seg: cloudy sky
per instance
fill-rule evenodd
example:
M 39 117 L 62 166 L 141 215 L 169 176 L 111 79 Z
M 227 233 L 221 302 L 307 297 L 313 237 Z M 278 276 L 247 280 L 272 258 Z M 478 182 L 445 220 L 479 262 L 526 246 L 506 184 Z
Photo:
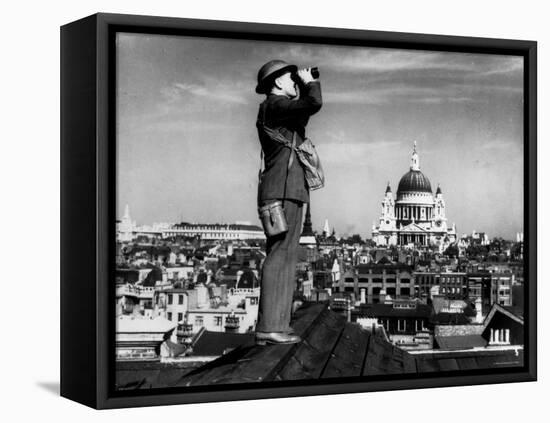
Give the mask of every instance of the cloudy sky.
M 122 216 L 124 204 L 129 204 L 132 216 L 140 224 L 159 222 L 224 222 L 247 221 L 257 223 L 256 200 L 260 148 L 255 126 L 258 107 L 263 98 L 254 92 L 258 68 L 269 59 L 280 58 L 304 67 L 320 67 L 324 106 L 311 120 L 306 131 L 318 149 L 326 173 L 326 187 L 311 194 L 313 228 L 321 231 L 326 218 L 339 235 L 358 233 L 369 238 L 373 221 L 377 220 L 387 181 L 395 194 L 400 177 L 408 171 L 413 142 L 417 141 L 421 170 L 430 180 L 433 190 L 440 184 L 446 201 L 449 224 L 456 222 L 458 232 L 485 231 L 491 236 L 514 238 L 516 232 L 523 230 L 523 65 L 520 57 L 355 47 L 132 34 L 119 34 L 117 42 L 117 160 L 118 216 Z

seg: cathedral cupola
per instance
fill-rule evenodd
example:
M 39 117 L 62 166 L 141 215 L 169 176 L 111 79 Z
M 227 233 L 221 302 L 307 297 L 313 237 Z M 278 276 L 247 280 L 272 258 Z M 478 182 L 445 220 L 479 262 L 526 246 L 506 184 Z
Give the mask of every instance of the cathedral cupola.
M 426 200 L 431 201 L 432 197 L 432 188 L 429 179 L 420 171 L 419 158 L 416 142 L 414 142 L 413 151 L 410 163 L 410 170 L 400 179 L 397 190 L 397 194 L 398 200 L 411 193 L 417 194 L 420 193 L 425 193 Z

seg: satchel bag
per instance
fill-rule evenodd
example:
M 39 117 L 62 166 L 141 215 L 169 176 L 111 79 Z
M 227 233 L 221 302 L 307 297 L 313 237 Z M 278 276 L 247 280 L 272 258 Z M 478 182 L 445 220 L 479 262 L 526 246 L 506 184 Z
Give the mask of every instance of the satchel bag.
M 324 172 L 317 152 L 314 145 L 309 138 L 305 138 L 303 143 L 296 148 L 296 153 L 303 168 L 305 173 L 306 181 L 310 190 L 316 190 L 324 187 L 325 179 Z
M 316 190 L 324 187 L 325 181 L 325 177 L 319 156 L 314 145 L 309 138 L 305 138 L 301 146 L 295 147 L 295 140 L 296 132 L 293 133 L 293 143 L 290 143 L 284 135 L 277 129 L 268 127 L 264 124 L 260 122 L 258 124 L 261 128 L 271 139 L 292 149 L 295 151 L 305 173 L 306 181 L 310 190 Z

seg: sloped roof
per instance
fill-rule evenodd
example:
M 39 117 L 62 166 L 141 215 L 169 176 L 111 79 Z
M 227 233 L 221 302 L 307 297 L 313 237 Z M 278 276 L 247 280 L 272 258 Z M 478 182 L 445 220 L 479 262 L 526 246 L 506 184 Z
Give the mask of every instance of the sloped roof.
M 438 325 L 466 325 L 470 322 L 467 316 L 463 313 L 454 313 L 440 312 L 442 313 L 435 314 L 432 318 L 432 323 Z
M 505 350 L 488 349 L 436 352 L 432 350 L 426 353 L 418 351 L 413 354 L 394 346 L 385 339 L 383 331 L 367 331 L 357 324 L 348 322 L 344 316 L 329 310 L 325 304 L 305 303 L 296 313 L 292 325 L 296 334 L 302 337 L 302 342 L 296 344 L 260 346 L 252 344 L 242 344 L 226 354 L 195 369 L 170 367 L 156 373 L 150 372 L 147 366 L 162 368 L 162 363 L 144 366 L 144 372 L 135 371 L 131 379 L 125 375 L 126 389 L 135 389 L 155 387 L 178 387 L 275 381 L 324 379 L 414 373 L 425 373 L 452 370 L 465 370 L 487 368 L 523 366 L 523 352 L 522 348 Z M 218 341 L 206 337 L 204 353 L 209 352 L 212 345 Z M 225 344 L 226 350 L 239 343 L 239 339 L 234 343 L 228 340 Z M 220 349 L 215 346 L 212 352 L 219 353 Z M 227 335 L 210 333 L 214 337 Z M 473 344 L 477 341 L 472 337 L 469 344 Z M 249 340 L 254 341 L 251 333 Z
M 359 307 L 352 311 L 352 314 L 356 314 L 363 317 L 406 317 L 429 318 L 432 314 L 432 310 L 431 306 L 425 304 L 419 303 L 416 304 L 416 308 L 397 308 L 392 305 L 394 304 L 361 304 Z
M 205 330 L 192 346 L 192 356 L 221 356 L 229 350 L 239 347 L 244 347 L 254 345 L 254 334 L 229 333 L 223 332 L 215 332 Z
M 435 336 L 436 343 L 439 345 L 439 348 L 447 350 L 457 350 L 470 349 L 478 347 L 484 347 L 487 345 L 487 341 L 480 335 L 463 335 L 461 336 Z
M 395 347 L 384 339 L 380 334 L 367 331 L 357 324 L 348 322 L 344 316 L 327 310 L 326 305 L 309 303 L 298 310 L 293 326 L 295 332 L 305 340 L 299 344 L 240 347 L 212 362 L 181 378 L 174 386 L 193 386 L 205 384 L 216 384 L 254 382 L 280 380 L 321 379 L 385 374 L 411 373 L 416 371 L 414 359 L 410 354 Z
M 484 326 L 487 327 L 491 320 L 497 312 L 499 312 L 510 318 L 518 323 L 522 325 L 524 324 L 523 318 L 520 317 L 514 314 L 509 310 L 502 306 L 496 303 L 494 303 L 483 323 Z
M 175 328 L 176 325 L 163 317 L 159 317 L 152 319 L 141 317 L 136 318 L 128 316 L 122 316 L 116 319 L 116 329 L 117 333 L 165 333 Z
M 423 233 L 428 231 L 415 223 L 411 223 L 405 226 L 401 229 L 400 230 L 401 233 L 411 232 L 418 233 Z

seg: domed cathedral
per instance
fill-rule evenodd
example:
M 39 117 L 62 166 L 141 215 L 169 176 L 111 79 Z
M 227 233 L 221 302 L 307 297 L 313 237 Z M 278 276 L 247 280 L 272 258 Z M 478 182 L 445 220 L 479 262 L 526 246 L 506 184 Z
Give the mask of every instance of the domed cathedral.
M 438 247 L 439 251 L 443 251 L 451 244 L 457 241 L 456 228 L 454 224 L 448 229 L 445 205 L 441 188 L 438 186 L 434 197 L 430 181 L 420 170 L 419 156 L 417 151 L 415 141 L 410 164 L 410 170 L 400 179 L 395 200 L 389 182 L 382 203 L 382 212 L 380 216 L 378 226 L 373 223 L 372 234 L 373 241 L 379 246 L 401 246 Z

